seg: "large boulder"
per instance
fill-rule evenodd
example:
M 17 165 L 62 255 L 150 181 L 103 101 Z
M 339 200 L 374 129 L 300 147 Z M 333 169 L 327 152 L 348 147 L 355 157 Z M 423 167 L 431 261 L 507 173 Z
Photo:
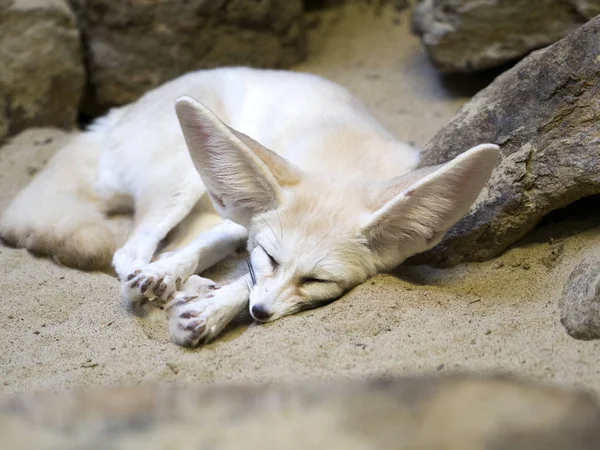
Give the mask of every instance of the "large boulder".
M 75 25 L 75 19 L 65 0 L 0 0 L 0 141 L 31 126 L 53 126 L 69 128 L 75 125 L 84 84 L 84 69 L 79 34 Z
M 433 165 L 447 161 L 474 145 L 485 142 L 497 143 L 501 148 L 501 157 L 488 185 L 467 215 L 453 227 L 438 246 L 412 260 L 445 266 L 467 261 L 482 261 L 496 256 L 527 233 L 548 213 L 583 197 L 600 193 L 600 45 L 600 17 L 596 17 L 551 47 L 534 53 L 500 76 L 467 104 L 437 133 L 424 150 L 421 165 Z
M 204 387 L 143 386 L 91 390 L 40 395 L 22 395 L 0 401 L 0 445 L 6 449 L 142 449 L 155 448 L 224 450 L 229 449 L 263 450 L 280 449 L 298 450 L 323 448 L 352 450 L 372 448 L 380 449 L 543 450 L 596 450 L 600 441 L 600 409 L 590 395 L 497 377 L 485 378 L 452 376 L 441 378 L 407 378 L 383 381 L 362 381 L 316 385 Z
M 96 114 L 111 106 L 131 102 L 147 91 L 166 81 L 193 70 L 224 65 L 245 65 L 273 68 L 290 66 L 304 58 L 306 50 L 303 20 L 303 0 L 191 0 L 187 1 L 171 0 L 122 1 L 106 0 L 70 0 L 78 16 L 86 45 L 89 76 L 89 91 L 84 107 L 87 113 Z
M 576 266 L 566 283 L 559 303 L 561 322 L 570 336 L 583 340 L 600 339 L 600 248 L 596 248 Z
M 548 45 L 560 39 L 589 19 L 600 13 L 600 0 L 514 0 L 510 1 L 490 0 L 422 0 L 415 9 L 413 17 L 413 29 L 420 37 L 432 61 L 444 72 L 467 72 L 489 68 L 524 56 L 531 51 Z

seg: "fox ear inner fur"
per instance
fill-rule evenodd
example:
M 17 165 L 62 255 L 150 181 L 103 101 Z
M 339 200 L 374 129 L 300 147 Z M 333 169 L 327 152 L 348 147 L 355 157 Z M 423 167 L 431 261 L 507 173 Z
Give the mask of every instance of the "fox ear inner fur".
M 300 170 L 281 157 L 244 134 L 231 128 L 225 124 L 206 106 L 190 97 L 181 97 L 176 102 L 176 111 L 192 160 L 204 183 L 215 207 L 220 215 L 242 224 L 247 224 L 251 218 L 257 214 L 277 208 L 282 202 L 282 188 L 290 187 L 300 180 Z
M 425 168 L 392 180 L 378 190 L 378 200 L 375 210 L 367 217 L 362 226 L 363 233 L 371 243 L 377 246 L 389 245 L 393 241 L 416 240 L 422 242 L 426 249 L 435 246 L 447 231 L 466 213 L 475 201 L 489 179 L 498 159 L 499 147 L 492 144 L 481 144 L 463 153 L 444 165 Z

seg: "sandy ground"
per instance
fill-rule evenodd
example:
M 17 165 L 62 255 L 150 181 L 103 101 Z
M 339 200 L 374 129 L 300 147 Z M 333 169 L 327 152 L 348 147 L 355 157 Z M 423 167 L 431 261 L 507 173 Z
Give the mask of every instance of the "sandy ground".
M 568 338 L 558 320 L 557 303 L 564 282 L 583 251 L 600 244 L 600 231 L 584 220 L 539 228 L 529 240 L 493 261 L 441 270 L 424 267 L 404 267 L 394 276 L 384 274 L 358 287 L 334 304 L 264 325 L 240 323 L 216 342 L 197 350 L 181 349 L 170 342 L 164 320 L 143 320 L 128 315 L 119 299 L 117 280 L 103 273 L 80 273 L 30 255 L 24 251 L 0 247 L 0 390 L 5 393 L 152 382 L 204 384 L 289 381 L 456 371 L 490 372 L 499 370 L 550 383 L 588 388 L 600 394 L 600 342 L 581 342 Z M 343 12 L 325 13 L 311 20 L 311 58 L 297 69 L 320 73 L 349 87 L 372 108 L 377 116 L 401 138 L 422 145 L 482 83 L 447 84 L 427 61 L 416 39 L 408 32 L 408 15 L 386 10 L 381 15 L 354 5 Z M 30 130 L 0 150 L 0 207 L 4 206 L 67 137 L 57 130 Z

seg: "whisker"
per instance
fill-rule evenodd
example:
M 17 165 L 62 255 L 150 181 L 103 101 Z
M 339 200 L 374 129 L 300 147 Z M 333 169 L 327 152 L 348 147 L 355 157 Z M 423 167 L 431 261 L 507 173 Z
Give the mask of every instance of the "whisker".
M 331 252 L 326 253 L 323 257 L 314 264 L 312 271 L 315 271 L 321 263 L 329 257 L 333 252 L 334 251 L 329 251 Z
M 272 187 L 269 184 L 269 187 L 271 191 L 273 203 L 276 203 L 275 200 L 277 196 L 276 195 Z M 269 226 L 269 227 L 275 236 L 275 233 L 273 229 Z M 279 217 L 279 214 L 278 210 L 276 208 L 275 211 Z M 279 218 L 280 225 L 281 228 L 281 219 Z M 283 246 L 281 244 L 283 243 L 279 242 L 279 246 Z
M 245 257 L 246 261 L 249 271 L 252 283 L 252 286 L 255 286 L 257 281 L 256 282 L 256 277 L 254 269 L 252 265 L 250 257 Z
M 266 242 L 270 244 L 270 245 L 273 249 L 277 249 L 278 247 L 279 246 L 275 245 L 272 239 L 268 237 L 264 236 L 263 238 Z
M 267 219 L 262 218 L 262 219 L 265 224 L 271 231 L 278 245 L 276 246 L 273 247 L 281 247 L 281 242 L 278 237 L 276 233 L 272 227 L 266 220 Z M 272 241 L 271 244 L 273 245 Z

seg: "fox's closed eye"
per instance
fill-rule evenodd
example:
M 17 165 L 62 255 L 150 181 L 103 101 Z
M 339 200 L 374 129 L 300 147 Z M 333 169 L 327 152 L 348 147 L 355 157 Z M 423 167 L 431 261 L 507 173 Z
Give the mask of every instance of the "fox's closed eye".
M 320 284 L 326 283 L 330 283 L 330 281 L 313 277 L 302 277 L 300 281 L 301 284 L 318 283 L 322 283 Z
M 265 254 L 268 257 L 273 269 L 274 270 L 280 266 L 279 262 L 268 252 L 263 247 L 259 245 L 259 246 L 261 249 Z

